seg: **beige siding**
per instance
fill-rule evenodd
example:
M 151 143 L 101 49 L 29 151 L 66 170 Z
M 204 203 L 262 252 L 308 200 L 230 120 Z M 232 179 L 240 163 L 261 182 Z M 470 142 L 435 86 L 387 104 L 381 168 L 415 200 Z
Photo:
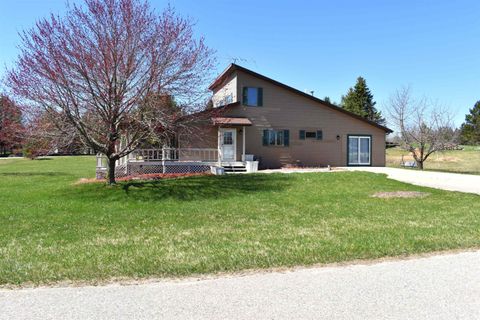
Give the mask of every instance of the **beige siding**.
M 248 117 L 254 125 L 246 128 L 246 153 L 255 155 L 261 158 L 261 167 L 266 168 L 275 168 L 290 164 L 297 164 L 307 166 L 345 166 L 347 162 L 347 134 L 363 134 L 372 136 L 372 166 L 385 166 L 385 131 L 348 115 L 324 106 L 317 102 L 266 81 L 238 71 L 236 72 L 237 94 L 244 86 L 263 87 L 263 107 L 250 107 L 238 106 L 228 110 L 226 116 Z M 290 147 L 262 146 L 262 135 L 264 129 L 288 129 L 290 133 Z M 323 130 L 323 140 L 299 140 L 299 130 Z M 237 152 L 237 156 L 241 156 L 241 138 L 242 134 L 238 132 Z M 341 137 L 337 141 L 337 135 Z M 233 83 L 231 78 L 229 83 Z
M 205 148 L 209 149 L 213 148 L 218 149 L 218 127 L 210 125 L 198 125 L 198 126 L 180 134 L 179 139 L 179 148 Z M 241 161 L 243 152 L 243 135 L 242 133 L 243 127 L 235 127 L 236 131 L 236 138 L 237 136 L 236 145 L 236 161 Z
M 215 107 L 226 104 L 225 99 L 229 96 L 231 96 L 231 102 L 236 102 L 238 97 L 237 92 L 237 80 L 236 73 L 231 74 L 225 81 L 214 90 L 213 94 L 212 101 Z
M 199 125 L 188 130 L 181 132 L 179 136 L 179 148 L 206 148 L 208 149 L 213 148 L 217 148 L 218 142 L 217 128 L 213 126 L 209 125 Z

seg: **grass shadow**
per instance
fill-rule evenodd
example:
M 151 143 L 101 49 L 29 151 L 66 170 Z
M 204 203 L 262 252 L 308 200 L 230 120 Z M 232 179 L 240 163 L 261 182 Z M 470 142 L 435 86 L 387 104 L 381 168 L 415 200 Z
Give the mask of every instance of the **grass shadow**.
M 28 177 L 43 176 L 41 177 L 48 176 L 64 176 L 68 175 L 66 173 L 58 172 L 2 172 L 4 173 L 0 173 L 0 176 L 13 176 L 24 177 Z
M 78 187 L 82 188 L 81 197 L 84 198 L 108 200 L 118 200 L 125 199 L 145 201 L 156 201 L 170 199 L 188 201 L 232 197 L 247 194 L 276 191 L 281 191 L 290 185 L 291 179 L 286 175 L 273 175 L 252 174 L 248 175 L 236 175 L 192 177 L 176 179 L 170 179 L 151 181 L 135 181 L 123 182 L 113 187 L 103 186 L 83 185 Z

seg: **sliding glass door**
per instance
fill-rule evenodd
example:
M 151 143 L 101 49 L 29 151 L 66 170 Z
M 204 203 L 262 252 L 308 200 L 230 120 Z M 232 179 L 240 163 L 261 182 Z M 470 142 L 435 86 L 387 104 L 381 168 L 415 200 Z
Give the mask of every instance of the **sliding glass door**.
M 352 135 L 348 137 L 348 165 L 371 165 L 371 136 L 356 136 Z

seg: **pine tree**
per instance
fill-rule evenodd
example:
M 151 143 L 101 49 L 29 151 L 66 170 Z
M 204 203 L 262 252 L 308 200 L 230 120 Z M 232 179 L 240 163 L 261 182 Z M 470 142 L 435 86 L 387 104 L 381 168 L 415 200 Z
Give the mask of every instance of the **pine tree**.
M 376 103 L 373 99 L 373 96 L 371 92 L 366 83 L 366 80 L 362 77 L 358 77 L 356 83 L 354 87 L 349 89 L 346 95 L 342 96 L 342 100 L 341 105 L 345 110 L 349 111 L 376 123 L 380 124 L 384 124 L 385 120 L 382 116 L 381 112 L 375 108 Z
M 328 96 L 326 96 L 323 98 L 323 102 L 324 101 L 329 104 L 331 104 L 335 106 L 339 106 L 340 105 L 336 102 L 331 100 L 332 99 Z
M 480 101 L 477 101 L 472 109 L 469 110 L 469 114 L 466 115 L 465 120 L 461 127 L 461 131 L 460 135 L 461 139 L 461 143 L 466 144 L 480 144 Z

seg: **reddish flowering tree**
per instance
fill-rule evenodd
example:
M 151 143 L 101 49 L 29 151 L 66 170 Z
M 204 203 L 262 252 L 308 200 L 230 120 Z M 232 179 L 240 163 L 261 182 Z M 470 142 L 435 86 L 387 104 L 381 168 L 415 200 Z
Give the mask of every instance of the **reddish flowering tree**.
M 5 155 L 7 151 L 20 147 L 23 137 L 24 132 L 24 128 L 22 122 L 22 113 L 20 107 L 5 95 L 0 95 L 0 151 Z
M 25 156 L 31 159 L 50 154 L 67 150 L 69 151 L 77 145 L 81 145 L 83 143 L 79 137 L 77 132 L 74 128 L 70 126 L 65 116 L 57 112 L 47 112 L 43 110 L 38 110 L 35 112 L 29 112 L 29 118 L 25 126 L 23 146 L 23 152 Z
M 56 126 L 65 125 L 59 132 L 75 131 L 87 146 L 107 156 L 109 168 L 109 183 L 115 183 L 115 161 L 133 151 L 139 143 L 158 130 L 152 130 L 149 125 L 169 124 L 168 109 L 161 105 L 148 103 L 150 96 L 175 96 L 177 107 L 185 113 L 191 112 L 186 106 L 197 106 L 204 98 L 206 81 L 210 78 L 210 71 L 214 63 L 213 52 L 206 46 L 203 38 L 197 39 L 193 33 L 193 23 L 189 20 L 178 16 L 172 8 L 168 8 L 158 15 L 152 10 L 147 2 L 140 0 L 85 0 L 85 6 L 72 5 L 64 17 L 54 16 L 37 22 L 36 26 L 22 34 L 21 52 L 16 67 L 8 73 L 8 83 L 13 92 L 34 110 L 41 110 L 53 118 L 61 117 Z M 128 143 L 120 145 L 120 136 L 128 134 Z

